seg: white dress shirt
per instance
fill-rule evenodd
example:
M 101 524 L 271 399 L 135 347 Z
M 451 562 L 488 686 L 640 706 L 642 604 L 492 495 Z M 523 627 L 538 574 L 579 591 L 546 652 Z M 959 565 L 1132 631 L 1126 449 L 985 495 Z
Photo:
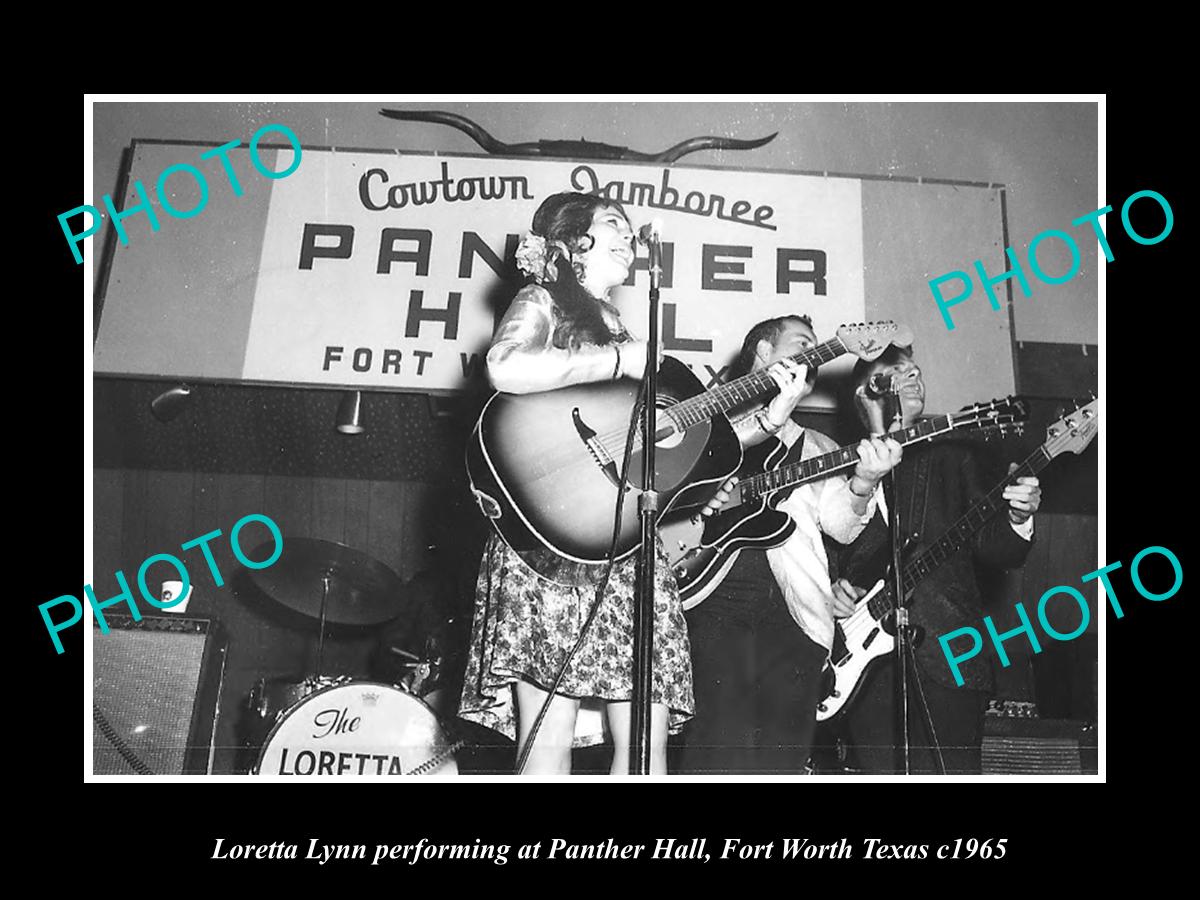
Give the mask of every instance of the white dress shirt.
M 766 551 L 767 560 L 786 601 L 791 616 L 808 637 L 828 650 L 832 648 L 834 629 L 833 600 L 827 557 L 822 539 L 822 532 L 842 544 L 848 544 L 858 537 L 874 514 L 878 490 L 872 493 L 863 515 L 856 514 L 851 507 L 854 498 L 845 475 L 838 474 L 797 487 L 777 508 L 791 516 L 797 527 L 795 532 L 783 546 Z M 776 437 L 790 447 L 805 432 L 801 460 L 833 452 L 839 447 L 832 439 L 816 431 L 802 428 L 789 419 Z

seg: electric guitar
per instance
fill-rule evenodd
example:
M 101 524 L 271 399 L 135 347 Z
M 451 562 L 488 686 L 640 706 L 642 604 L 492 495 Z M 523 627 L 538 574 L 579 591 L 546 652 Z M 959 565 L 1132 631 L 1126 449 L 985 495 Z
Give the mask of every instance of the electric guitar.
M 1006 507 L 1001 492 L 1020 477 L 1035 475 L 1060 454 L 1069 451 L 1080 454 L 1098 434 L 1098 400 L 1093 400 L 1063 417 L 1047 428 L 1048 439 L 999 484 L 977 502 L 939 539 L 905 564 L 903 572 L 903 605 L 908 605 L 918 584 L 964 547 L 983 526 Z M 871 591 L 858 600 L 853 614 L 835 622 L 834 648 L 823 675 L 822 698 L 817 707 L 816 720 L 822 722 L 837 716 L 855 698 L 864 676 L 874 661 L 894 651 L 895 641 L 892 623 L 893 601 L 893 578 L 878 581 Z
M 820 480 L 858 464 L 857 443 L 819 456 L 788 462 L 799 450 L 789 448 L 774 438 L 748 449 L 738 482 L 730 492 L 730 499 L 715 513 L 706 517 L 696 512 L 671 513 L 658 526 L 667 557 L 677 581 L 684 609 L 691 609 L 709 596 L 720 584 L 743 549 L 767 549 L 784 544 L 797 528 L 790 515 L 775 508 L 793 488 L 808 482 Z M 1025 415 L 1024 407 L 1012 397 L 966 407 L 960 412 L 925 419 L 911 427 L 888 435 L 904 446 L 926 441 L 958 429 L 983 428 L 993 433 L 1019 429 Z
M 625 452 L 630 416 L 641 389 L 638 379 L 584 384 L 533 394 L 496 394 L 488 401 L 468 441 L 467 469 L 476 502 L 505 542 L 514 550 L 546 551 L 571 565 L 604 563 L 612 540 L 621 461 Z M 741 447 L 725 412 L 770 393 L 778 387 L 764 369 L 706 391 L 685 364 L 666 356 L 658 372 L 659 427 L 655 436 L 655 465 L 660 512 L 704 504 L 742 462 Z M 849 352 L 868 362 L 880 356 L 889 345 L 911 343 L 911 332 L 891 322 L 841 325 L 835 337 L 791 357 L 797 363 L 815 367 Z M 628 497 L 622 508 L 615 559 L 624 559 L 640 545 L 640 526 L 636 501 Z M 642 437 L 639 430 L 633 442 L 628 491 L 640 488 Z

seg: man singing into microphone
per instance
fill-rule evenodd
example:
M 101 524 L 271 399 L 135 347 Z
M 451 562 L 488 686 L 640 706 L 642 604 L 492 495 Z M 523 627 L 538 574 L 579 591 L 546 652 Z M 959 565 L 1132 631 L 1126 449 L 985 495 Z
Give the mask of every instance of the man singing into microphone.
M 1033 516 L 1041 502 L 1037 477 L 1022 477 L 1002 492 L 1009 506 L 976 534 L 974 541 L 920 583 L 911 602 L 909 622 L 924 629 L 927 638 L 916 648 L 917 666 L 948 775 L 980 773 L 984 709 L 994 680 L 988 659 L 983 653 L 962 668 L 965 685 L 957 687 L 934 636 L 982 618 L 982 601 L 973 563 L 999 570 L 1021 567 L 1029 551 L 1033 535 Z M 945 439 L 905 449 L 903 464 L 896 469 L 896 493 L 907 560 L 938 539 L 992 485 L 983 481 L 970 442 Z M 895 749 L 899 743 L 894 655 L 890 655 L 865 676 L 858 697 L 847 707 L 844 724 L 858 769 L 873 773 L 902 772 Z M 891 347 L 873 363 L 857 362 L 852 377 L 854 407 L 863 426 L 875 436 L 892 430 L 881 394 L 895 388 L 903 428 L 912 426 L 925 409 L 925 385 L 910 348 Z M 833 588 L 837 616 L 850 615 L 856 600 L 886 572 L 892 558 L 883 502 L 866 528 L 840 556 L 840 578 Z M 909 687 L 910 769 L 913 773 L 937 774 L 936 760 L 914 685 Z

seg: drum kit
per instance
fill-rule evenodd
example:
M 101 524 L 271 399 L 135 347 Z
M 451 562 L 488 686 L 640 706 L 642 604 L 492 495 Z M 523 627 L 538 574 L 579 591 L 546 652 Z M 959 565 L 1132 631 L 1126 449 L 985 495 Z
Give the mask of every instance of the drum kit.
M 315 672 L 300 679 L 262 678 L 255 685 L 247 701 L 245 734 L 248 745 L 258 750 L 251 775 L 457 775 L 454 753 L 463 742 L 451 743 L 441 728 L 438 716 L 422 698 L 430 698 L 437 684 L 439 659 L 429 659 L 430 642 L 423 656 L 392 647 L 392 652 L 406 658 L 397 684 L 327 675 L 322 671 L 327 626 L 379 626 L 404 612 L 405 592 L 402 582 L 390 568 L 366 554 L 338 543 L 316 539 L 288 538 L 279 560 L 268 569 L 252 570 L 250 577 L 261 591 L 276 602 L 319 623 Z

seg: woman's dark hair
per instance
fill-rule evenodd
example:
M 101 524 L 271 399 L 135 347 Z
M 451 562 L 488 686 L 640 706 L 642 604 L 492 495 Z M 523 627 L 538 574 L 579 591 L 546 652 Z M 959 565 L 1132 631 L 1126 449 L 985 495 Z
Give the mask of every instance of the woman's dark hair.
M 596 195 L 568 192 L 562 192 L 547 197 L 534 214 L 531 231 L 547 240 L 547 257 L 557 253 L 557 279 L 545 281 L 545 288 L 549 291 L 560 314 L 560 320 L 553 337 L 554 346 L 562 348 L 577 347 L 583 343 L 603 345 L 612 343 L 623 334 L 613 334 L 603 320 L 601 303 L 583 288 L 571 260 L 562 258 L 561 252 L 552 246 L 554 241 L 561 241 L 572 254 L 589 249 L 585 240 L 597 209 L 612 207 L 628 218 L 621 204 Z
M 805 315 L 788 315 L 762 321 L 752 327 L 746 335 L 741 349 L 730 369 L 730 378 L 737 378 L 747 374 L 752 370 L 759 341 L 766 340 L 774 346 L 786 324 L 790 322 L 798 322 L 812 329 L 811 318 Z M 816 369 L 811 367 L 807 379 L 814 380 L 816 376 Z

